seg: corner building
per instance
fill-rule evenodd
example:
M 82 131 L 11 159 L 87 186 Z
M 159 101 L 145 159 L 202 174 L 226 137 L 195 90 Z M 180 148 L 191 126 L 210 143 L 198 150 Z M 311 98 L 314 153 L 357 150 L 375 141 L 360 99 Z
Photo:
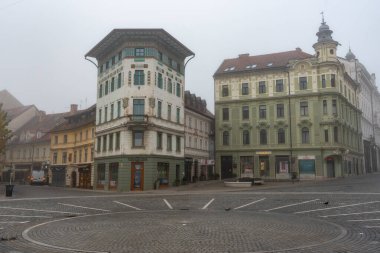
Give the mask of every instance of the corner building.
M 195 54 L 163 29 L 115 29 L 85 55 L 97 59 L 98 65 L 96 132 L 96 150 L 95 155 L 94 188 L 108 190 L 127 191 L 146 190 L 166 187 L 180 183 L 183 177 L 184 169 L 184 117 L 185 59 Z
M 292 51 L 253 56 L 247 54 L 239 55 L 238 59 L 225 59 L 214 75 L 215 93 L 216 168 L 220 171 L 221 178 L 229 178 L 253 171 L 255 177 L 267 179 L 290 179 L 294 175 L 301 179 L 329 178 L 347 175 L 362 170 L 361 114 L 358 102 L 358 84 L 346 73 L 344 65 L 339 60 L 336 54 L 338 43 L 332 39 L 332 29 L 323 21 L 317 33 L 318 40 L 314 45 L 315 55 L 307 54 L 298 48 Z

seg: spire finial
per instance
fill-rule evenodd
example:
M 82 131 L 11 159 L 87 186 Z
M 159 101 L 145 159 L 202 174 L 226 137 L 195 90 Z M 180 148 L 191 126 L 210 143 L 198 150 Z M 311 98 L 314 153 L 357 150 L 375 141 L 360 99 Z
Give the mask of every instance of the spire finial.
M 324 13 L 323 10 L 320 14 L 322 15 L 322 24 L 325 24 L 324 17 Z

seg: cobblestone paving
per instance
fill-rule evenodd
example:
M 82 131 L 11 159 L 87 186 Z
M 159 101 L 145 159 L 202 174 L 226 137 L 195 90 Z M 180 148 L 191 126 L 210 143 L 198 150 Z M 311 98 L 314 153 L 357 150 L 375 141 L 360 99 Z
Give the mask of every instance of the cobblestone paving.
M 380 173 L 360 177 L 294 184 L 270 184 L 245 190 L 233 190 L 224 188 L 219 183 L 203 187 L 188 186 L 168 190 L 142 193 L 109 193 L 50 187 L 16 186 L 17 196 L 10 198 L 0 197 L 0 253 L 25 253 L 42 252 L 51 253 L 74 252 L 263 252 L 322 253 L 376 253 L 380 251 Z

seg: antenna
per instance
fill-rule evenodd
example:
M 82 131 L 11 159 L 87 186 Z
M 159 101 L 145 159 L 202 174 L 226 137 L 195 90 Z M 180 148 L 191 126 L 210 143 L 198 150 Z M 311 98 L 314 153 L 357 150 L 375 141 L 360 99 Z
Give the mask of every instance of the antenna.
M 323 10 L 320 14 L 322 15 L 322 24 L 325 24 L 324 17 L 324 13 Z

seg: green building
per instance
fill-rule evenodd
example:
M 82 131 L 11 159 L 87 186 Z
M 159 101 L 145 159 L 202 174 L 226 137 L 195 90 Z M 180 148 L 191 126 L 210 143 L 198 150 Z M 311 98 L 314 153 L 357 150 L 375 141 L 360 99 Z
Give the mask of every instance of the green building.
M 292 51 L 253 56 L 242 54 L 237 58 L 224 60 L 214 75 L 215 95 L 216 170 L 220 173 L 222 179 L 249 174 L 266 179 L 289 179 L 295 176 L 301 179 L 308 179 L 338 177 L 362 172 L 361 112 L 358 108 L 358 85 L 348 74 L 336 54 L 338 43 L 332 39 L 330 27 L 323 21 L 317 33 L 318 40 L 314 45 L 315 55 L 307 54 L 298 48 Z

